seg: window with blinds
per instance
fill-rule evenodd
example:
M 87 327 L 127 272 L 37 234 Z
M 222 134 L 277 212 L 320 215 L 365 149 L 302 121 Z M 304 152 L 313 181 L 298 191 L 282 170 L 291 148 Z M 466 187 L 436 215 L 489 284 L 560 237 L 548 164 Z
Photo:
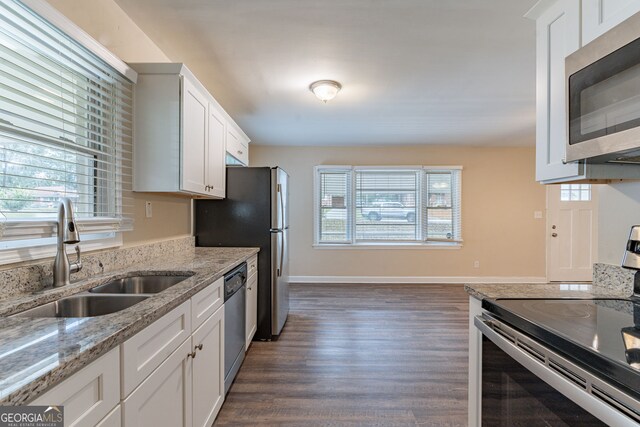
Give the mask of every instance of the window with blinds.
M 317 244 L 419 243 L 436 242 L 461 243 L 462 239 L 461 232 L 461 167 L 442 168 L 424 167 L 375 167 L 317 166 L 315 172 L 317 208 L 315 214 Z
M 54 237 L 58 202 L 61 197 L 71 197 L 80 231 L 99 237 L 132 228 L 131 176 L 132 158 L 132 83 L 103 60 L 16 0 L 0 0 L 0 197 L 0 220 L 2 224 L 2 241 Z

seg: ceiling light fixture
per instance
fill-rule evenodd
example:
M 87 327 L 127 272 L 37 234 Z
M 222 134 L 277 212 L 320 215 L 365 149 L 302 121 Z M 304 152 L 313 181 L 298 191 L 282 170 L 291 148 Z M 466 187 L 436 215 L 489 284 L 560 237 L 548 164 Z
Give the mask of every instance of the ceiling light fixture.
M 342 88 L 341 84 L 336 81 L 330 80 L 321 80 L 312 83 L 309 87 L 310 91 L 313 92 L 316 97 L 325 103 L 330 100 L 334 98 Z

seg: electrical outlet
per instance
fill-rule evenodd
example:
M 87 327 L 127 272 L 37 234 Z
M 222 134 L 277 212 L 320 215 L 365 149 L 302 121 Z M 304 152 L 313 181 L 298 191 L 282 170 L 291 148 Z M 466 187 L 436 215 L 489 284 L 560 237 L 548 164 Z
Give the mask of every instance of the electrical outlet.
M 542 219 L 543 217 L 543 212 L 541 211 L 534 211 L 534 219 Z
M 480 266 L 480 261 L 477 260 L 473 262 L 475 263 L 473 264 L 474 268 L 479 268 Z
M 152 204 L 150 201 L 146 201 L 145 204 L 145 214 L 146 218 L 151 218 L 152 216 Z

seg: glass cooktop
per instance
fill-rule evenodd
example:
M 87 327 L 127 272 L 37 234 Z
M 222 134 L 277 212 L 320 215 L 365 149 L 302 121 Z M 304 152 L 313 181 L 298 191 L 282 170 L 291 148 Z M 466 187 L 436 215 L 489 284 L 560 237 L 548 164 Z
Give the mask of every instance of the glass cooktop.
M 557 351 L 585 368 L 601 376 L 605 376 L 622 385 L 632 394 L 640 397 L 640 301 L 617 299 L 594 299 L 590 300 L 568 299 L 498 299 L 483 301 L 483 307 L 504 321 Z

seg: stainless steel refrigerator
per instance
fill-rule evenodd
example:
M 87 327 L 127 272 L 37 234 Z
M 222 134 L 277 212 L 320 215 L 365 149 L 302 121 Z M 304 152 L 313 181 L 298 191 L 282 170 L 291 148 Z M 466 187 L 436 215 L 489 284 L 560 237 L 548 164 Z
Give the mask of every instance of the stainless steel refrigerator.
M 288 212 L 288 174 L 279 167 L 228 167 L 226 174 L 226 195 L 224 200 L 196 200 L 195 205 L 195 225 L 196 245 L 207 247 L 219 246 L 260 247 L 258 258 L 258 320 L 257 331 L 254 339 L 269 340 L 277 337 L 284 326 L 289 310 L 289 266 L 288 235 L 289 231 Z

